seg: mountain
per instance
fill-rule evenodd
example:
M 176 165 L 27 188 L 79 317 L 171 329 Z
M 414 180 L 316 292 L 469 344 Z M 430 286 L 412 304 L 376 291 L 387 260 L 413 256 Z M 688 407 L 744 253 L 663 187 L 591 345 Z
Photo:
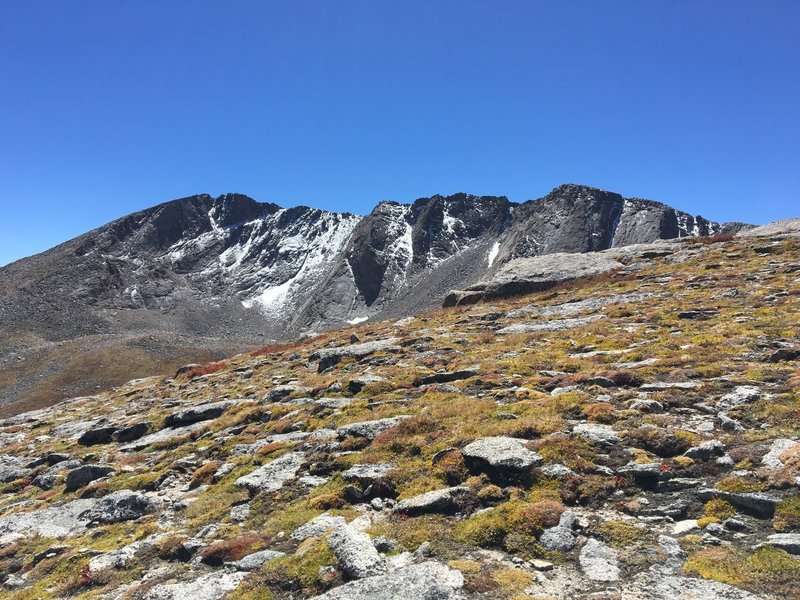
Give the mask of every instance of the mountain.
M 563 253 L 511 259 L 488 278 L 482 303 L 340 328 L 162 376 L 154 376 L 0 420 L 0 596 L 9 600 L 87 598 L 146 600 L 373 600 L 672 599 L 737 600 L 799 598 L 800 554 L 800 220 L 753 229 L 747 235 L 706 237 L 620 247 L 587 254 Z M 466 203 L 438 200 L 410 206 L 382 205 L 377 218 L 358 222 L 341 252 L 370 257 L 384 282 L 410 277 L 456 251 L 450 241 L 481 238 L 497 221 L 451 216 L 476 227 L 451 238 L 419 236 L 423 212 L 438 207 L 449 216 Z M 553 284 L 545 290 L 499 298 L 498 288 L 511 283 Z M 609 210 L 583 231 L 599 247 L 613 238 L 594 239 L 617 214 Z M 211 232 L 203 210 L 196 210 L 198 237 Z M 171 251 L 180 234 L 165 237 L 157 254 Z M 547 244 L 544 224 L 527 238 Z M 83 242 L 74 245 L 90 257 L 102 251 Z M 389 235 L 411 240 L 407 246 L 382 243 Z M 519 208 L 488 201 L 502 216 Z M 275 219 L 279 211 L 265 207 L 263 220 Z M 149 230 L 148 248 L 160 244 Z
M 145 374 L 192 360 L 208 360 L 264 343 L 265 339 L 284 340 L 300 334 L 363 321 L 403 316 L 441 305 L 446 292 L 475 284 L 513 259 L 560 252 L 583 253 L 662 239 L 712 235 L 738 230 L 742 224 L 722 225 L 652 201 L 633 199 L 585 186 L 563 185 L 539 200 L 516 204 L 503 197 L 462 195 L 422 197 L 409 205 L 381 201 L 368 216 L 328 212 L 307 207 L 283 208 L 238 194 L 194 196 L 168 202 L 119 219 L 40 254 L 0 268 L 0 335 L 8 342 L 0 351 L 0 404 L 25 403 L 39 405 Z

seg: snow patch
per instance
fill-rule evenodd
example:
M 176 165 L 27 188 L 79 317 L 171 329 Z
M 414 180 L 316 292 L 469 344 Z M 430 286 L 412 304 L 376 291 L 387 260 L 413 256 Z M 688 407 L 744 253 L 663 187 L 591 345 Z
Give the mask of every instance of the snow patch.
M 356 317 L 352 319 L 346 321 L 346 322 L 351 325 L 355 325 L 366 321 L 370 318 L 366 316 L 362 316 L 364 317 Z
M 499 252 L 500 246 L 499 242 L 496 241 L 493 245 L 488 254 L 487 261 L 488 259 L 488 267 L 491 268 L 494 262 L 497 257 Z

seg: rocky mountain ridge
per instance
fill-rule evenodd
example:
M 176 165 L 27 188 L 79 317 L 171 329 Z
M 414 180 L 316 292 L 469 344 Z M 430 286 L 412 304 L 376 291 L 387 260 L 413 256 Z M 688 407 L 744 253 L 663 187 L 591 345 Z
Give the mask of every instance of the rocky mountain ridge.
M 187 366 L 169 377 L 152 377 L 0 421 L 0 581 L 3 597 L 168 600 L 196 597 L 206 600 L 392 600 L 671 599 L 746 600 L 798 597 L 800 570 L 800 246 L 795 222 L 751 230 L 750 235 L 693 238 L 586 253 L 511 259 L 488 282 L 478 303 L 333 330 L 204 365 Z M 522 279 L 545 289 L 504 299 L 492 286 L 518 285 Z
M 741 229 L 741 224 L 720 225 L 652 201 L 633 199 L 585 186 L 563 185 L 540 200 L 516 204 L 503 197 L 462 195 L 424 197 L 409 205 L 383 201 L 366 217 L 302 207 L 286 209 L 234 193 L 215 198 L 203 195 L 168 202 L 122 218 L 39 255 L 0 268 L 0 332 L 9 342 L 0 352 L 0 364 L 12 366 L 22 375 L 0 383 L 0 396 L 5 404 L 23 401 L 45 402 L 48 394 L 56 398 L 90 391 L 92 386 L 119 382 L 83 372 L 84 388 L 69 373 L 75 370 L 74 357 L 85 351 L 88 336 L 101 336 L 106 351 L 103 361 L 113 360 L 113 348 L 142 376 L 157 361 L 173 364 L 191 357 L 192 349 L 201 348 L 215 356 L 257 345 L 264 339 L 286 339 L 297 334 L 371 320 L 404 316 L 439 306 L 449 290 L 471 286 L 515 258 L 562 252 L 588 252 L 663 239 L 713 235 Z

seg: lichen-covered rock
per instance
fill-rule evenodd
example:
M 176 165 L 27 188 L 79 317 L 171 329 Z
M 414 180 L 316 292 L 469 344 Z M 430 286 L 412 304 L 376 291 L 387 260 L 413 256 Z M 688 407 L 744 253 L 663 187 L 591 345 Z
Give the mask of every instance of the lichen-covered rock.
M 376 575 L 386 571 L 386 565 L 383 558 L 378 552 L 368 535 L 348 525 L 343 525 L 336 528 L 329 536 L 328 543 L 344 572 L 353 579 L 360 579 Z
M 292 540 L 301 541 L 313 537 L 319 537 L 332 530 L 347 523 L 343 516 L 333 516 L 326 512 L 316 517 L 293 531 L 290 536 Z
M 373 439 L 379 434 L 397 425 L 403 420 L 409 418 L 407 414 L 398 416 L 370 421 L 358 422 L 342 426 L 337 429 L 337 433 L 340 439 L 348 437 L 361 437 L 369 439 Z
M 250 554 L 235 562 L 234 566 L 241 571 L 255 571 L 268 562 L 286 555 L 282 552 L 271 550 L 262 550 Z
M 617 554 L 615 550 L 605 544 L 594 539 L 590 538 L 581 550 L 579 557 L 579 563 L 582 570 L 587 577 L 594 581 L 619 581 L 620 573 Z
M 273 492 L 278 490 L 288 481 L 295 478 L 305 458 L 303 452 L 290 452 L 260 467 L 248 474 L 237 479 L 235 485 L 242 487 L 254 494 L 261 492 Z
M 201 576 L 194 580 L 182 582 L 161 584 L 155 586 L 143 594 L 142 600 L 218 600 L 231 591 L 238 587 L 248 574 L 244 572 L 223 572 L 215 571 Z
M 421 563 L 403 567 L 386 574 L 367 578 L 345 584 L 313 598 L 313 600 L 462 600 L 461 590 L 464 584 L 464 579 L 460 572 L 435 561 L 426 561 Z
M 79 499 L 60 505 L 56 505 L 29 512 L 17 512 L 0 519 L 0 537 L 8 534 L 17 533 L 25 535 L 38 535 L 43 537 L 60 538 L 79 534 L 84 532 L 89 519 L 83 515 L 99 501 L 92 499 Z
M 525 440 L 508 437 L 499 436 L 484 438 L 472 442 L 463 448 L 461 452 L 467 465 L 479 470 L 493 469 L 513 472 L 526 471 L 540 464 L 544 460 L 539 454 L 530 450 L 524 446 Z
M 360 359 L 379 351 L 387 351 L 395 348 L 399 340 L 393 336 L 385 339 L 333 348 L 324 348 L 318 351 L 311 356 L 311 360 L 319 360 L 318 371 L 322 372 L 334 366 L 345 358 L 351 358 Z
M 728 501 L 736 507 L 742 510 L 763 518 L 771 518 L 774 514 L 777 504 L 781 499 L 781 495 L 773 492 L 751 492 L 735 493 L 709 488 L 704 488 L 697 491 L 697 495 L 702 501 L 707 501 L 713 498 L 721 498 Z
M 612 445 L 622 441 L 619 435 L 611 426 L 602 424 L 590 423 L 582 423 L 577 425 L 573 429 L 573 433 L 590 441 L 596 444 L 603 445 Z
M 376 464 L 355 464 L 342 474 L 342 479 L 347 482 L 352 483 L 359 483 L 364 486 L 370 485 L 375 481 L 384 477 L 391 471 L 396 468 L 394 464 Z
M 161 502 L 157 499 L 138 492 L 127 490 L 120 490 L 100 499 L 89 509 L 80 515 L 82 519 L 97 523 L 114 523 L 136 519 L 143 516 L 154 512 L 160 508 Z
M 721 397 L 716 404 L 717 411 L 727 411 L 736 407 L 754 402 L 760 398 L 762 394 L 762 390 L 754 386 L 739 386 L 731 392 Z
M 475 493 L 469 488 L 465 486 L 458 486 L 444 489 L 431 491 L 399 502 L 395 508 L 397 512 L 411 516 L 436 513 L 441 514 L 452 514 L 469 512 L 477 506 L 478 502 Z

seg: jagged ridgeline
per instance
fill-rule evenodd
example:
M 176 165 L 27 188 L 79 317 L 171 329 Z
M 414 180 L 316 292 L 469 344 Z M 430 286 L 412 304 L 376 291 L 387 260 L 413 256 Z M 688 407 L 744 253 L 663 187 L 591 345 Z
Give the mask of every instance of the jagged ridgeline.
M 302 207 L 284 208 L 234 193 L 214 198 L 204 195 L 175 200 L 126 216 L 36 256 L 27 258 L 0 269 L 0 333 L 7 342 L 0 351 L 0 362 L 14 365 L 14 374 L 0 376 L 0 404 L 24 401 L 40 404 L 174 366 L 192 360 L 210 360 L 263 343 L 265 339 L 287 339 L 306 332 L 390 317 L 401 317 L 441 305 L 450 289 L 464 290 L 486 278 L 513 259 L 560 252 L 580 253 L 686 236 L 706 236 L 739 229 L 741 224 L 722 225 L 651 201 L 624 198 L 618 194 L 576 185 L 562 185 L 540 200 L 516 204 L 504 197 L 461 195 L 424 197 L 409 205 L 381 201 L 367 217 Z

